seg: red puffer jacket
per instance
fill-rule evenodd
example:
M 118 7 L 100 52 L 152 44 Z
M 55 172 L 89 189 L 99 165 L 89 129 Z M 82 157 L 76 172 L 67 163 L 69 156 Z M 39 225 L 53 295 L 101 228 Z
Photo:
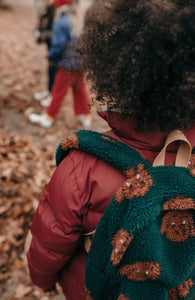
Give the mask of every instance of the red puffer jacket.
M 31 278 L 33 283 L 41 288 L 49 288 L 58 280 L 60 280 L 64 293 L 68 300 L 85 300 L 84 285 L 84 278 L 86 255 L 83 245 L 83 233 L 89 232 L 95 229 L 102 215 L 114 194 L 119 187 L 125 180 L 124 176 L 116 169 L 100 160 L 88 154 L 73 150 L 69 154 L 60 164 L 54 173 L 40 202 L 32 223 L 32 231 L 33 239 L 28 254 L 28 260 Z M 161 133 L 156 131 L 151 134 L 147 135 L 135 132 L 133 123 L 127 120 L 121 120 L 118 114 L 114 113 L 111 119 L 106 113 L 101 113 L 112 129 L 107 134 L 125 143 L 140 152 L 140 154 L 152 162 L 164 145 L 165 138 Z M 165 164 L 174 164 L 177 147 L 176 143 L 169 146 Z M 194 148 L 195 146 L 195 126 L 185 133 Z

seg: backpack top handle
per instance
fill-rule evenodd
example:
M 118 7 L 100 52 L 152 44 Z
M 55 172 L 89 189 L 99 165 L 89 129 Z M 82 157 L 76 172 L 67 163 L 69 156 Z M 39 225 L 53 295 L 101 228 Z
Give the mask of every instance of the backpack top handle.
M 191 144 L 181 130 L 174 130 L 167 136 L 164 147 L 163 148 L 157 156 L 154 161 L 153 164 L 154 168 L 156 166 L 164 166 L 165 162 L 165 158 L 166 150 L 169 144 L 176 141 L 180 141 L 180 144 L 177 153 L 176 157 L 175 166 L 180 167 L 188 167 L 191 156 L 192 150 Z

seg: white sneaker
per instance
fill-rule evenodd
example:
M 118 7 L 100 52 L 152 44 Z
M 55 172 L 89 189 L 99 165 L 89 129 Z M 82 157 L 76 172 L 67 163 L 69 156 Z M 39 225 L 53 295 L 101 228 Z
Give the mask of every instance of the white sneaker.
M 47 107 L 51 104 L 49 103 L 51 103 L 52 99 L 51 95 L 48 95 L 45 99 L 41 100 L 40 104 L 42 105 L 40 106 Z
M 49 96 L 50 94 L 51 93 L 47 90 L 43 90 L 45 91 L 42 91 L 34 93 L 33 97 L 34 97 L 35 100 L 40 101 Z
M 45 114 L 39 114 L 31 113 L 30 115 L 29 113 L 28 119 L 33 123 L 39 124 L 41 126 L 45 128 L 50 128 L 52 126 L 53 122 L 53 118 L 48 115 L 44 113 Z
M 91 117 L 91 115 L 89 114 L 87 115 L 80 115 L 79 118 L 80 121 L 83 126 L 83 127 L 88 128 L 90 127 L 92 122 Z

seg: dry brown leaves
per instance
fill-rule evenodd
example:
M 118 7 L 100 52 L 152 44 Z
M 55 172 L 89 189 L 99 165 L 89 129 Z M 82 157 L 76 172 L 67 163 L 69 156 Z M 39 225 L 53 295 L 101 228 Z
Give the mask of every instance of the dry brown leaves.
M 0 283 L 6 280 L 15 281 L 20 275 L 20 271 L 24 272 L 23 268 L 27 265 L 24 250 L 25 242 L 30 226 L 33 215 L 39 199 L 48 182 L 50 176 L 55 166 L 53 150 L 48 145 L 33 144 L 31 140 L 17 135 L 3 133 L 0 137 Z M 16 299 L 23 299 L 24 295 L 32 292 L 32 287 L 25 282 L 20 284 L 16 289 L 14 294 Z M 25 287 L 20 288 L 23 284 Z

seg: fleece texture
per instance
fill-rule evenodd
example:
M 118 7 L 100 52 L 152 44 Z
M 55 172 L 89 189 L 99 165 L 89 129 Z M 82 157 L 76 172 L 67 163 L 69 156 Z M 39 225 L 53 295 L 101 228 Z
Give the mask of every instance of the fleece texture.
M 126 181 L 117 191 L 98 225 L 87 260 L 86 273 L 86 299 L 91 300 L 176 300 L 195 300 L 195 224 L 195 155 L 193 151 L 189 168 L 170 166 L 163 166 L 153 167 L 150 162 L 142 158 L 137 151 L 110 137 L 96 132 L 82 130 L 63 140 L 57 150 L 56 159 L 57 166 L 71 149 L 77 149 L 94 155 L 119 169 L 126 176 Z

